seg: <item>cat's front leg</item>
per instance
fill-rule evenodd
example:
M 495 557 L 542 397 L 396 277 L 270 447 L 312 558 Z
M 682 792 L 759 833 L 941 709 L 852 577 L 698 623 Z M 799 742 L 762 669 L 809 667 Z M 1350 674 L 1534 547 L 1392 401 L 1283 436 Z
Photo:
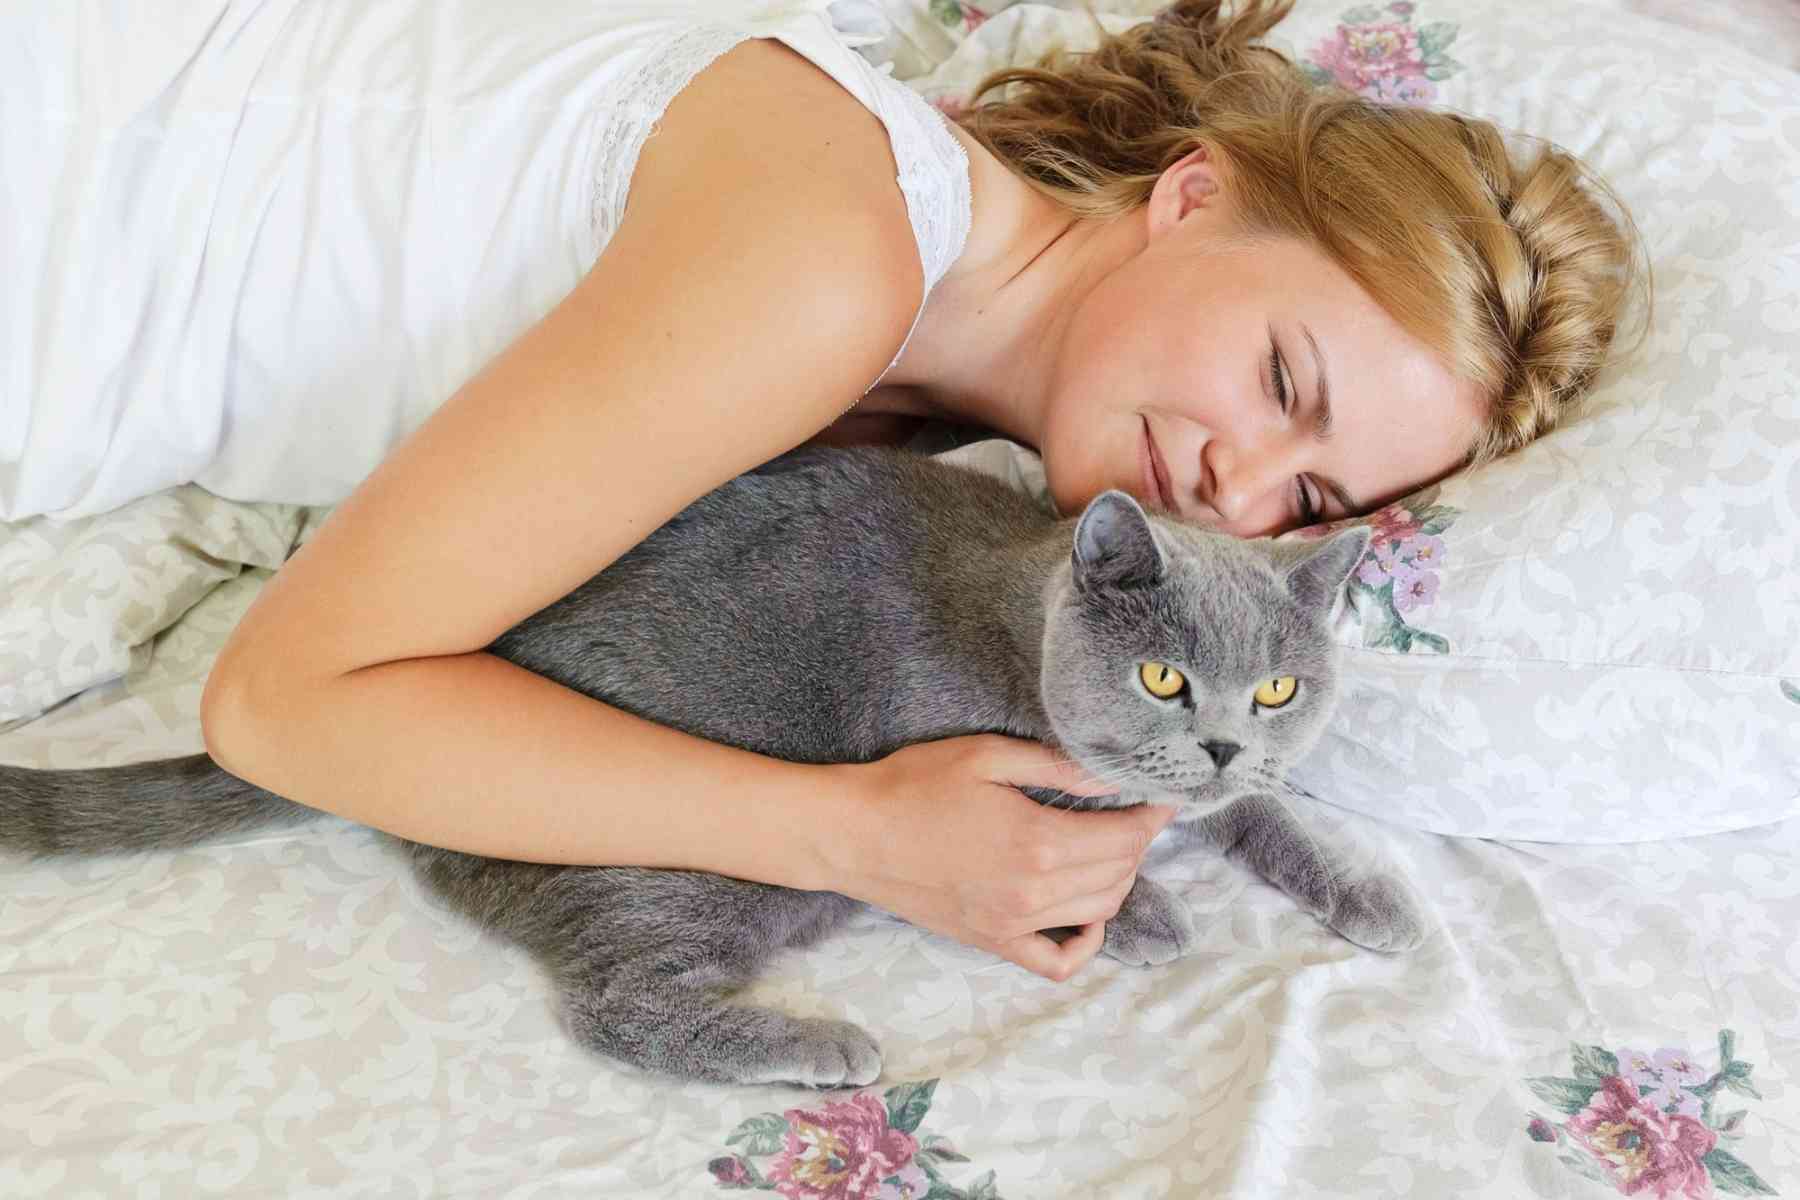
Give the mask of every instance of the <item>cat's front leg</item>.
M 1427 930 L 1424 914 L 1392 867 L 1357 862 L 1358 854 L 1315 835 L 1277 796 L 1260 793 L 1245 797 L 1201 821 L 1198 834 L 1287 893 L 1303 908 L 1351 942 L 1376 951 L 1396 952 L 1414 949 L 1424 941 Z
M 1164 886 L 1139 876 L 1116 914 L 1106 924 L 1102 953 L 1129 965 L 1140 966 L 1162 965 L 1191 953 L 1198 944 L 1198 933 L 1189 906 L 1177 895 Z

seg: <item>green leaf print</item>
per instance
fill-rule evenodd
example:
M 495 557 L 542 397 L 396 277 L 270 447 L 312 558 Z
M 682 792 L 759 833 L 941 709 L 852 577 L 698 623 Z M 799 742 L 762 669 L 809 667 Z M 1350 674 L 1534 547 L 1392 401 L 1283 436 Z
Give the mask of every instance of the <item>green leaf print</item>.
M 1526 1081 L 1536 1095 L 1547 1103 L 1570 1115 L 1578 1114 L 1585 1109 L 1600 1086 L 1598 1081 L 1591 1082 L 1582 1080 L 1553 1077 L 1535 1077 Z
M 1599 1046 L 1584 1046 L 1572 1044 L 1572 1060 L 1577 1079 L 1601 1082 L 1606 1078 L 1620 1073 L 1617 1056 Z
M 741 1148 L 746 1155 L 767 1155 L 777 1153 L 783 1148 L 787 1122 L 784 1117 L 773 1113 L 767 1113 L 747 1118 L 726 1140 L 727 1146 L 743 1143 Z
M 884 1093 L 891 1127 L 910 1134 L 917 1130 L 929 1110 L 938 1080 L 934 1078 L 920 1083 L 909 1083 L 898 1085 Z
M 1778 1195 L 1776 1191 L 1760 1178 L 1749 1165 L 1722 1149 L 1716 1147 L 1703 1155 L 1700 1161 L 1707 1168 L 1716 1190 L 1735 1195 Z
M 1446 47 L 1454 41 L 1459 29 L 1455 23 L 1444 21 L 1428 23 L 1417 30 L 1420 48 L 1425 59 L 1430 60 L 1440 56 Z
M 964 20 L 964 13 L 958 0 L 930 0 L 930 11 L 940 22 L 946 25 L 960 27 Z

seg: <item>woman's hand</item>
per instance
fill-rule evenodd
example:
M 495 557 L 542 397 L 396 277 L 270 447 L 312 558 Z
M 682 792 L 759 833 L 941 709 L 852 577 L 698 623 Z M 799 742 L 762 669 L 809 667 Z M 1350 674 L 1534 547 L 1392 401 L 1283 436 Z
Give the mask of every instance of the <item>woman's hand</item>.
M 973 735 L 906 747 L 876 762 L 843 766 L 865 816 L 854 844 L 841 846 L 836 890 L 894 913 L 910 922 L 996 954 L 1047 978 L 1064 982 L 1101 949 L 1105 922 L 1116 913 L 1133 883 L 1142 854 L 1177 810 L 1147 805 L 1122 810 L 1073 812 L 1045 807 L 1020 792 L 1020 787 L 1044 787 L 1084 796 L 1113 794 L 1117 787 L 1094 781 L 1079 767 L 1037 742 L 996 735 Z M 1059 944 L 1038 931 L 1067 926 L 1082 926 L 1078 935 Z

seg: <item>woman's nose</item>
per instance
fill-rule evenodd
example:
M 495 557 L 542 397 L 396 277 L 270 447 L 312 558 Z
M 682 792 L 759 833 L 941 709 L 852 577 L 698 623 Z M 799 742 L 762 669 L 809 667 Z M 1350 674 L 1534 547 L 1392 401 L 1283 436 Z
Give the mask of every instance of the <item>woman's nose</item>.
M 1210 477 L 1213 490 L 1207 501 L 1225 521 L 1235 523 L 1251 515 L 1272 492 L 1277 492 L 1297 471 L 1292 459 L 1293 451 L 1274 438 L 1260 440 L 1251 446 L 1236 445 L 1223 438 L 1215 438 L 1207 443 L 1204 474 Z

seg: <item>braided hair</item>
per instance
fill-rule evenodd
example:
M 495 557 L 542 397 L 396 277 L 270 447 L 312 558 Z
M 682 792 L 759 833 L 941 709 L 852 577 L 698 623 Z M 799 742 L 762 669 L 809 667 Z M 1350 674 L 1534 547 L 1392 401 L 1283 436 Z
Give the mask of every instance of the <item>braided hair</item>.
M 1092 52 L 1054 52 L 1035 66 L 1005 69 L 987 77 L 958 121 L 1020 178 L 1080 216 L 1112 217 L 1144 204 L 1162 171 L 1202 145 L 1219 165 L 1249 234 L 1300 238 L 1322 249 L 1408 331 L 1487 397 L 1484 425 L 1472 439 L 1464 465 L 1480 465 L 1532 442 L 1574 415 L 1609 355 L 1628 304 L 1641 290 L 1648 324 L 1648 271 L 1635 225 L 1616 195 L 1575 157 L 1545 142 L 1529 143 L 1515 156 L 1500 129 L 1486 121 L 1446 112 L 1377 103 L 1335 86 L 1314 84 L 1286 55 L 1258 41 L 1286 15 L 1293 0 L 1245 0 L 1227 14 L 1219 0 L 1180 0 L 1151 21 L 1102 38 Z

